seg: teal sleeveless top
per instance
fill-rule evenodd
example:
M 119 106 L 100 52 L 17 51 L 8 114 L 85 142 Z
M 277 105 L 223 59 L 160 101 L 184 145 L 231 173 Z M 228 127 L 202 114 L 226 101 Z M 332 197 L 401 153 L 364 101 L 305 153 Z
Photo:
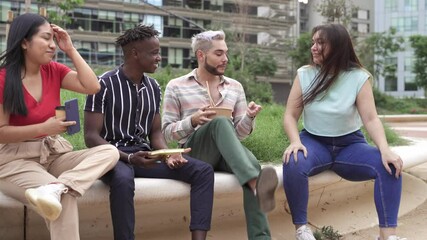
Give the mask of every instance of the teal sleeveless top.
M 319 94 L 314 101 L 304 106 L 302 115 L 304 128 L 310 133 L 318 136 L 335 137 L 345 135 L 360 129 L 362 122 L 356 106 L 356 98 L 362 86 L 371 76 L 366 70 L 359 68 L 348 71 L 342 72 L 326 92 Z M 303 94 L 308 91 L 308 88 L 319 72 L 317 67 L 307 65 L 298 69 L 298 74 Z

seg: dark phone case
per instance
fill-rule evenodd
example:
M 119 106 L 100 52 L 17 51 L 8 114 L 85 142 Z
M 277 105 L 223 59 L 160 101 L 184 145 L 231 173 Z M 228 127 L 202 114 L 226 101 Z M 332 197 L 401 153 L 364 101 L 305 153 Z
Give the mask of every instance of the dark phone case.
M 80 131 L 80 120 L 79 115 L 78 102 L 77 98 L 73 98 L 75 99 L 71 99 L 65 102 L 66 120 L 67 121 L 75 121 L 76 123 L 77 124 L 67 127 L 67 133 L 70 135 L 74 134 Z

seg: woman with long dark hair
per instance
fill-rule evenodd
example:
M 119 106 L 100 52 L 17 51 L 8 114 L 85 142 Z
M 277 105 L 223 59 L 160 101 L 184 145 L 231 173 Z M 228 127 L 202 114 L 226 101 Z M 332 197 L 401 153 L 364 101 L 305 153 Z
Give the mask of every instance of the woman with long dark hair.
M 4 192 L 8 194 L 33 208 L 36 212 L 46 219 L 50 233 L 51 239 L 79 239 L 77 197 L 81 196 L 96 180 L 115 165 L 119 156 L 116 148 L 108 144 L 85 150 L 73 151 L 70 143 L 59 135 L 66 131 L 67 127 L 77 123 L 73 121 L 65 121 L 65 117 L 55 117 L 55 108 L 60 105 L 60 92 L 61 88 L 84 94 L 93 94 L 101 89 L 95 74 L 74 47 L 67 32 L 58 26 L 51 24 L 44 18 L 36 14 L 26 13 L 15 18 L 11 24 L 7 42 L 7 48 L 0 58 L 0 181 Z M 57 46 L 69 57 L 74 66 L 75 71 L 62 64 L 52 61 L 56 51 Z
M 291 143 L 283 153 L 283 176 L 284 188 L 291 212 L 293 222 L 296 228 L 296 240 L 316 240 L 307 225 L 308 183 L 308 177 L 315 175 L 326 170 L 332 170 L 345 179 L 353 181 L 360 181 L 373 179 L 375 182 L 374 199 L 379 220 L 380 233 L 379 240 L 392 240 L 403 239 L 396 236 L 397 219 L 400 201 L 402 185 L 401 175 L 403 162 L 399 156 L 392 152 L 388 145 L 382 124 L 377 114 L 371 85 L 372 75 L 362 67 L 355 53 L 350 36 L 345 28 L 339 24 L 328 24 L 315 27 L 312 32 L 312 45 L 311 50 L 312 64 L 299 68 L 288 99 L 284 119 L 284 127 Z M 368 133 L 375 143 L 376 147 L 369 145 L 360 129 L 363 124 Z M 299 133 L 297 127 L 300 116 L 303 115 L 304 129 Z

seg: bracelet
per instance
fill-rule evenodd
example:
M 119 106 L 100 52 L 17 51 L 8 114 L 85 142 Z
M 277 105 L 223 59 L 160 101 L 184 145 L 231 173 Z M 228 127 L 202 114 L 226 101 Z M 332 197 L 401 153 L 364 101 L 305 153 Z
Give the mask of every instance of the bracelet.
M 133 155 L 133 153 L 129 153 L 131 154 L 128 154 L 127 159 L 128 164 L 132 164 L 131 161 L 131 159 Z

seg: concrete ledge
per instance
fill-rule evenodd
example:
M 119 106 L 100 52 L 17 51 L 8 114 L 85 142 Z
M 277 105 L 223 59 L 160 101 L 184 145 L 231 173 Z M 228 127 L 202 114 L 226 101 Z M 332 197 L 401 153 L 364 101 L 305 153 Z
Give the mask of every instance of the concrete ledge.
M 373 181 L 355 182 L 346 181 L 332 172 L 325 172 L 310 178 L 309 221 L 315 227 L 332 226 L 341 233 L 345 233 L 369 227 L 378 224 L 373 201 Z M 136 179 L 135 205 L 137 222 L 135 232 L 137 239 L 151 239 L 155 240 L 168 239 L 190 239 L 188 228 L 190 218 L 189 211 L 189 185 L 179 181 L 160 179 L 145 179 Z M 215 173 L 215 195 L 212 228 L 208 235 L 208 239 L 247 239 L 246 234 L 244 214 L 242 203 L 242 190 L 234 176 L 226 173 Z M 112 229 L 109 208 L 109 189 L 101 181 L 97 181 L 91 188 L 79 201 L 80 224 L 81 240 L 112 239 Z M 0 211 L 3 215 L 0 219 L 0 239 L 29 239 L 33 240 L 50 238 L 44 220 L 33 211 L 25 208 L 22 204 L 0 192 Z M 274 239 L 292 239 L 294 232 L 282 185 L 282 171 L 281 166 L 276 166 L 280 181 L 276 194 L 277 207 L 269 216 L 271 228 Z M 422 180 L 405 173 L 400 215 L 407 213 L 422 203 L 427 199 L 427 186 Z M 417 143 L 416 145 L 393 148 L 403 158 L 405 170 L 427 161 L 427 143 Z M 4 190 L 5 182 L 0 182 L 0 190 Z
M 379 118 L 386 122 L 410 122 L 427 121 L 427 114 L 403 114 L 401 115 L 380 115 Z

